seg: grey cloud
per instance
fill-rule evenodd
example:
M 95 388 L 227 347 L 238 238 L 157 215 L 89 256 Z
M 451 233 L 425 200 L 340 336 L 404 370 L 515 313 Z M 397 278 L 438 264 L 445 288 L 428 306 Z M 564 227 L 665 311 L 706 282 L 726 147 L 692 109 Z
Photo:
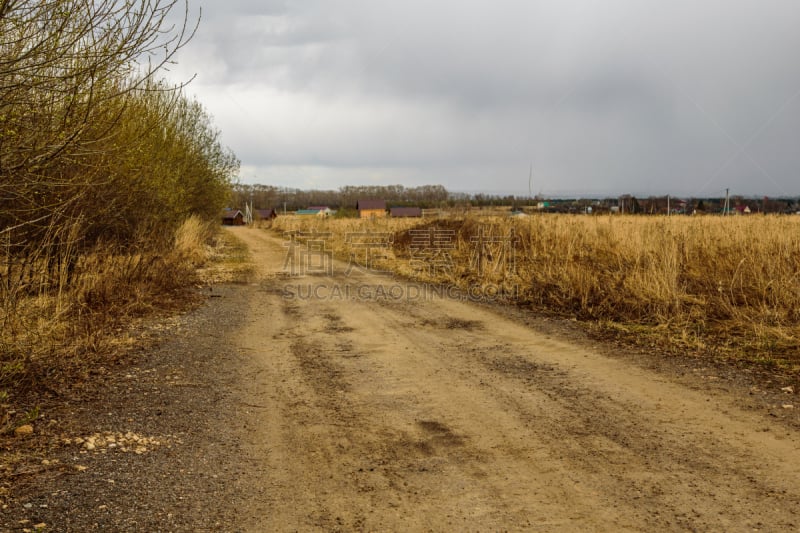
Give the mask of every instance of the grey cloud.
M 317 167 L 382 168 L 387 181 L 402 181 L 403 173 L 443 180 L 449 188 L 527 190 L 518 184 L 532 160 L 546 190 L 715 194 L 729 186 L 744 193 L 799 194 L 797 145 L 800 108 L 800 66 L 793 57 L 800 44 L 796 27 L 800 6 L 793 1 L 736 2 L 652 2 L 613 0 L 607 2 L 449 1 L 315 0 L 288 2 L 235 1 L 206 7 L 201 32 L 183 56 L 201 75 L 195 90 L 213 102 L 237 101 L 246 114 L 225 103 L 234 113 L 213 111 L 237 145 L 233 147 L 252 168 L 312 164 Z

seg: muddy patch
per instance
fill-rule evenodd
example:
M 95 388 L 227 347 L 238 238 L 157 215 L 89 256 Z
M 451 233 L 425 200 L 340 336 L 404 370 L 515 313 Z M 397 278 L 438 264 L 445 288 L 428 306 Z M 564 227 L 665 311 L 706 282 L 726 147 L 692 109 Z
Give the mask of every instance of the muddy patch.
M 496 356 L 486 356 L 482 358 L 484 363 L 489 369 L 503 374 L 529 383 L 544 377 L 551 379 L 556 377 L 565 378 L 566 372 L 550 364 L 535 362 L 519 355 L 498 355 Z M 500 347 L 497 349 L 501 350 L 504 348 Z
M 338 315 L 334 313 L 324 313 L 323 317 L 326 321 L 325 332 L 334 334 L 338 333 L 347 333 L 355 331 L 355 329 L 349 326 L 345 325 L 342 318 Z
M 296 339 L 290 346 L 291 352 L 298 362 L 301 369 L 315 390 L 322 394 L 330 396 L 340 395 L 351 388 L 343 377 L 345 373 L 344 369 L 333 361 L 326 354 L 324 350 L 319 347 Z
M 480 321 L 476 320 L 471 320 L 449 317 L 443 317 L 445 318 L 429 319 L 424 319 L 419 323 L 423 326 L 438 329 L 473 331 L 485 330 L 484 324 Z
M 418 427 L 423 431 L 427 438 L 426 443 L 435 447 L 443 446 L 448 447 L 463 446 L 466 440 L 461 436 L 455 433 L 446 425 L 434 420 L 423 420 L 417 422 Z

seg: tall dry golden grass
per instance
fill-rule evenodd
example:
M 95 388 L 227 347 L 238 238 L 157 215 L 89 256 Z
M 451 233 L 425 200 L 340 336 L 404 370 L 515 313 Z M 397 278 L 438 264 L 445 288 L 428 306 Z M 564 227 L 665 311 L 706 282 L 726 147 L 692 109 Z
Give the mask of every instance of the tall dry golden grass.
M 346 241 L 347 234 L 369 232 L 391 234 L 393 237 L 419 225 L 421 219 L 409 218 L 371 218 L 367 219 L 351 218 L 329 218 L 306 216 L 294 216 L 290 215 L 277 217 L 272 223 L 271 229 L 280 233 L 301 232 L 308 234 L 330 234 L 324 238 L 328 249 L 343 258 L 347 258 L 352 250 Z
M 331 232 L 328 247 L 342 256 L 347 252 L 343 234 L 348 231 L 388 231 L 394 234 L 394 255 L 379 266 L 422 281 L 447 282 L 463 288 L 492 286 L 514 293 L 516 302 L 586 320 L 608 332 L 613 332 L 644 344 L 655 344 L 674 352 L 705 353 L 800 368 L 800 216 L 671 217 L 541 215 L 521 218 L 489 217 L 436 220 L 328 220 L 292 218 L 277 219 L 274 229 Z M 409 231 L 412 227 L 445 230 L 452 234 L 451 269 L 429 272 L 412 267 Z
M 31 266 L 30 280 L 48 279 L 40 285 L 15 285 L 13 291 L 4 285 L 0 291 L 0 398 L 40 384 L 55 385 L 47 382 L 75 371 L 86 372 L 101 350 L 113 341 L 115 331 L 134 317 L 143 316 L 157 309 L 175 307 L 180 291 L 193 281 L 195 268 L 206 260 L 206 243 L 217 226 L 191 216 L 179 227 L 174 238 L 156 248 L 148 247 L 135 252 L 125 252 L 112 248 L 99 248 L 78 258 L 70 269 L 59 269 L 54 280 L 50 265 L 59 263 L 58 258 L 44 256 Z

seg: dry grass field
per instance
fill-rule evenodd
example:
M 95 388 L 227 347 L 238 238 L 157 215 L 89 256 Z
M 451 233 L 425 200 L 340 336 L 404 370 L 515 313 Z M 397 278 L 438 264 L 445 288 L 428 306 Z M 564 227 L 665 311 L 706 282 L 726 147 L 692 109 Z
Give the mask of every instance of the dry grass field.
M 722 217 L 643 217 L 547 215 L 517 218 L 503 217 L 379 220 L 278 218 L 272 229 L 279 231 L 317 232 L 324 235 L 326 247 L 341 258 L 358 260 L 363 255 L 354 252 L 346 234 L 370 231 L 390 235 L 391 249 L 373 256 L 373 267 L 392 271 L 415 280 L 452 284 L 479 294 L 509 294 L 513 303 L 529 305 L 539 310 L 577 317 L 602 333 L 674 353 L 701 354 L 760 363 L 800 371 L 800 217 L 778 216 Z
M 178 229 L 173 237 L 153 248 L 146 247 L 134 252 L 101 247 L 79 256 L 73 269 L 61 268 L 53 269 L 52 265 L 65 263 L 47 253 L 48 247 L 18 276 L 12 278 L 0 267 L 0 276 L 4 281 L 0 288 L 0 405 L 11 394 L 57 389 L 61 383 L 89 375 L 98 361 L 107 361 L 116 351 L 113 346 L 130 341 L 123 333 L 126 325 L 136 318 L 179 307 L 185 303 L 184 289 L 196 279 L 196 269 L 206 263 L 210 249 L 207 244 L 217 226 L 191 216 Z M 12 429 L 20 420 L 7 418 L 0 426 L 0 433 Z

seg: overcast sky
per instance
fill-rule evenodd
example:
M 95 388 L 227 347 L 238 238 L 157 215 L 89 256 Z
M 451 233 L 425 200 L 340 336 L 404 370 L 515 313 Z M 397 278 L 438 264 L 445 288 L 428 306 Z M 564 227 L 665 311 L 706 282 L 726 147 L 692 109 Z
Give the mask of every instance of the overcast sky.
M 534 169 L 530 192 L 548 195 L 646 195 L 721 196 L 727 186 L 733 195 L 800 195 L 800 3 L 795 0 L 682 1 L 460 0 L 194 0 L 193 9 L 203 6 L 202 22 L 194 40 L 181 52 L 170 76 L 179 79 L 197 75 L 187 90 L 204 104 L 223 133 L 223 141 L 242 159 L 241 182 L 330 189 L 350 184 L 442 184 L 450 190 L 528 194 L 530 166 Z

